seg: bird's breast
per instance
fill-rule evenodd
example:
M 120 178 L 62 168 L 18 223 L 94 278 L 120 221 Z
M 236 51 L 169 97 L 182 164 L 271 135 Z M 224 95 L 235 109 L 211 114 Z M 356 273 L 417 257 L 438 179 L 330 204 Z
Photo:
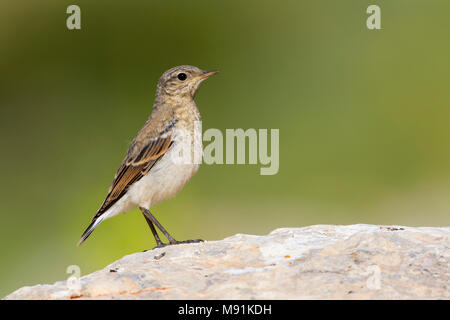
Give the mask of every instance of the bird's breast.
M 136 204 L 145 208 L 149 208 L 173 196 L 178 193 L 198 170 L 202 156 L 202 151 L 201 129 L 194 130 L 194 134 L 187 134 L 181 130 L 177 130 L 174 142 L 168 151 L 162 156 L 148 173 L 137 182 L 131 186 L 128 192 Z

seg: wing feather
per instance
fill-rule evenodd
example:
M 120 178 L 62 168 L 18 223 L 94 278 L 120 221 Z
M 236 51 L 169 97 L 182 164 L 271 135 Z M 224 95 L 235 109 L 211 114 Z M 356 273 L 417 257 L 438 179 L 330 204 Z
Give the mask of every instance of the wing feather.
M 128 187 L 142 178 L 169 149 L 173 142 L 172 138 L 170 136 L 163 138 L 151 139 L 135 156 L 128 154 L 117 171 L 117 172 L 110 188 L 107 196 L 99 210 L 97 212 L 93 219 L 94 220 L 100 216 L 119 200 L 121 199 L 126 192 Z

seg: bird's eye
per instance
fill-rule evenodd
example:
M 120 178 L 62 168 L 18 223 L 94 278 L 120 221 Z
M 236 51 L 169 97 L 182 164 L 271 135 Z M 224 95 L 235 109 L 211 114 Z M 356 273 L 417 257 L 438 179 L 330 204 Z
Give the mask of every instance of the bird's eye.
M 182 81 L 186 80 L 187 76 L 185 73 L 179 73 L 177 76 L 177 78 L 181 81 Z

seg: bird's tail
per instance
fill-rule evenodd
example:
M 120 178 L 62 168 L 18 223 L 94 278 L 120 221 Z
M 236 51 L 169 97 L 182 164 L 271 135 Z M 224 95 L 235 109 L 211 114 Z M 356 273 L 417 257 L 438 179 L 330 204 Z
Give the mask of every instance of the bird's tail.
M 98 217 L 93 219 L 93 220 L 91 223 L 84 232 L 81 237 L 77 245 L 78 246 L 79 246 L 85 241 L 98 225 L 99 224 L 103 221 L 104 217 L 105 216 L 100 216 Z

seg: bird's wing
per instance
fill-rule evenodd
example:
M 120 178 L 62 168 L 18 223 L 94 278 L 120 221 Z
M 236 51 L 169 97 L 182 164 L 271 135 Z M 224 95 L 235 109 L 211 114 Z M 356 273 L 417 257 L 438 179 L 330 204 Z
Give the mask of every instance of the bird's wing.
M 94 221 L 105 212 L 121 198 L 126 192 L 128 187 L 135 182 L 141 179 L 167 151 L 173 143 L 173 139 L 170 135 L 166 137 L 160 137 L 152 139 L 141 148 L 136 147 L 135 142 L 131 145 L 130 150 L 116 173 L 115 177 L 109 190 L 107 196 L 102 205 L 93 218 Z

